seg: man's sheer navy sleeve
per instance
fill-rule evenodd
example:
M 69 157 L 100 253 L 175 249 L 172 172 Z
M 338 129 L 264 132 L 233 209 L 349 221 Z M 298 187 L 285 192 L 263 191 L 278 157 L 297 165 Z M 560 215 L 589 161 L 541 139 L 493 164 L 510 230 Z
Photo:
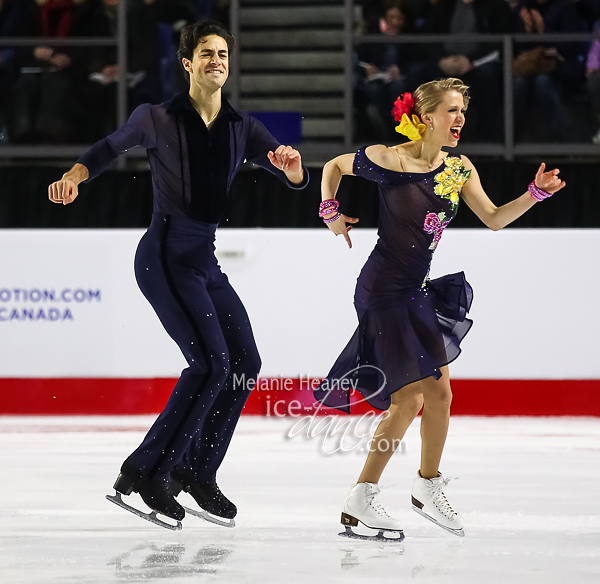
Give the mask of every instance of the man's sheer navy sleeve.
M 269 151 L 274 151 L 281 145 L 259 120 L 250 116 L 250 131 L 247 138 L 245 155 L 247 159 L 265 169 L 275 175 L 291 189 L 299 190 L 305 188 L 309 181 L 309 174 L 307 169 L 303 165 L 303 179 L 301 183 L 297 184 L 290 181 L 284 172 L 276 168 L 270 161 L 267 155 Z
M 151 113 L 152 105 L 144 104 L 135 109 L 127 123 L 119 128 L 112 134 L 100 140 L 81 156 L 77 162 L 85 166 L 89 172 L 89 177 L 86 182 L 101 174 L 119 155 L 128 150 L 137 146 L 142 146 L 147 149 L 155 148 L 156 142 L 155 128 Z

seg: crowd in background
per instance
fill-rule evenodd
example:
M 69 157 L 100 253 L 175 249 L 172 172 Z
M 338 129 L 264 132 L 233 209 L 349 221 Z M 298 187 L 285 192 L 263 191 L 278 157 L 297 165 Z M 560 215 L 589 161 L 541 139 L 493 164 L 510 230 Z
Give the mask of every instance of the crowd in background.
M 361 0 L 363 15 L 362 31 L 367 34 L 395 35 L 440 33 L 460 36 L 469 33 L 496 34 L 525 33 L 531 41 L 513 43 L 513 96 L 516 140 L 575 142 L 579 138 L 600 142 L 600 42 L 540 42 L 540 33 L 600 32 L 600 0 Z M 358 111 L 359 131 L 366 139 L 393 140 L 392 103 L 401 92 L 414 90 L 421 83 L 442 76 L 461 77 L 471 88 L 472 104 L 464 136 L 479 142 L 499 142 L 503 136 L 503 68 L 501 44 L 466 42 L 457 38 L 456 42 L 433 44 L 359 44 L 356 53 L 356 77 L 355 94 Z
M 115 130 L 117 81 L 126 74 L 131 109 L 142 103 L 159 103 L 169 99 L 184 88 L 176 56 L 180 31 L 187 24 L 206 17 L 227 19 L 227 2 L 223 0 L 126 0 L 128 12 L 128 72 L 120 72 L 116 46 L 79 47 L 41 44 L 34 47 L 0 47 L 0 142 L 23 144 L 89 143 Z M 117 33 L 117 16 L 120 0 L 0 0 L 0 37 L 115 37 Z
M 459 76 L 471 87 L 472 103 L 464 136 L 477 142 L 497 142 L 503 139 L 503 76 L 502 45 L 466 41 L 457 37 L 470 33 L 526 33 L 532 41 L 514 43 L 513 78 L 516 140 L 527 138 L 536 141 L 574 141 L 573 125 L 584 128 L 585 139 L 600 142 L 600 42 L 540 43 L 540 32 L 600 32 L 600 0 L 357 0 L 363 11 L 358 33 L 393 36 L 407 34 L 457 34 L 456 42 L 416 44 L 358 44 L 355 56 L 355 103 L 359 138 L 384 141 L 395 140 L 391 110 L 396 96 L 436 77 Z M 42 44 L 34 47 L 0 47 L 0 143 L 31 144 L 89 143 L 115 129 L 117 82 L 123 72 L 119 71 L 116 46 L 78 47 Z M 227 23 L 229 0 L 0 0 L 0 37 L 114 37 L 117 31 L 117 10 L 120 1 L 128 1 L 128 84 L 130 110 L 144 102 L 158 103 L 169 99 L 184 88 L 176 57 L 180 28 L 200 18 L 212 17 Z M 573 115 L 588 116 L 588 120 L 573 121 Z

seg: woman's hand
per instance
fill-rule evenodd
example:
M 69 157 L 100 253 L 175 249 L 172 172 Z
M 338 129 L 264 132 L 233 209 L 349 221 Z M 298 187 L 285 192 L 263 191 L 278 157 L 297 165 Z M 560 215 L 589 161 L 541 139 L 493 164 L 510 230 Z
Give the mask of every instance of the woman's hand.
M 343 235 L 349 247 L 352 248 L 352 244 L 348 234 L 351 229 L 352 229 L 352 225 L 347 225 L 347 223 L 354 224 L 360 220 L 357 218 L 351 218 L 344 215 L 340 213 L 340 215 L 335 221 L 326 224 L 329 229 L 336 235 Z M 332 214 L 328 216 L 334 216 L 334 212 Z M 329 217 L 326 216 L 325 219 Z
M 550 193 L 555 193 L 562 189 L 566 184 L 566 182 L 561 180 L 558 176 L 560 172 L 558 168 L 551 171 L 545 172 L 545 163 L 541 163 L 535 178 L 535 184 L 538 188 Z

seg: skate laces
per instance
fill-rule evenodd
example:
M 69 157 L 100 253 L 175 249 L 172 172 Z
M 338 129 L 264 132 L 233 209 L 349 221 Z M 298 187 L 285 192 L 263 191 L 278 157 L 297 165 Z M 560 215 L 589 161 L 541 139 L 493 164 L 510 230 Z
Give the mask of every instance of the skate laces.
M 392 517 L 388 514 L 380 503 L 376 498 L 381 489 L 378 485 L 374 485 L 368 484 L 366 491 L 366 501 L 371 508 L 381 516 L 387 518 L 392 519 Z
M 431 488 L 432 492 L 432 501 L 437 508 L 445 515 L 449 517 L 455 516 L 459 514 L 453 509 L 449 503 L 443 490 L 444 487 L 448 485 L 451 480 L 456 480 L 456 477 L 452 477 L 444 478 L 440 477 L 440 480 L 435 483 L 431 480 L 432 486 Z

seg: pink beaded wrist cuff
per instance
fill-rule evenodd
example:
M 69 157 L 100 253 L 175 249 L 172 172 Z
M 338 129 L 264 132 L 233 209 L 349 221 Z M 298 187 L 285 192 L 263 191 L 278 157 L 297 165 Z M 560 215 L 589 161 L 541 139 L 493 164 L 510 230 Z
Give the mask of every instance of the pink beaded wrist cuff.
M 528 189 L 529 193 L 536 201 L 540 202 L 552 196 L 553 193 L 550 193 L 543 190 L 536 186 L 535 181 L 533 181 L 529 184 Z
M 327 214 L 338 211 L 339 205 L 339 201 L 332 199 L 328 199 L 320 203 L 319 210 L 319 216 L 322 217 Z
M 338 213 L 330 218 L 327 219 L 323 218 L 324 223 L 326 224 L 331 223 L 336 220 L 341 216 L 341 213 L 338 212 Z
M 324 217 L 329 214 L 338 212 L 338 208 L 336 207 L 332 207 L 330 208 L 326 208 L 319 212 L 319 216 L 323 218 Z

